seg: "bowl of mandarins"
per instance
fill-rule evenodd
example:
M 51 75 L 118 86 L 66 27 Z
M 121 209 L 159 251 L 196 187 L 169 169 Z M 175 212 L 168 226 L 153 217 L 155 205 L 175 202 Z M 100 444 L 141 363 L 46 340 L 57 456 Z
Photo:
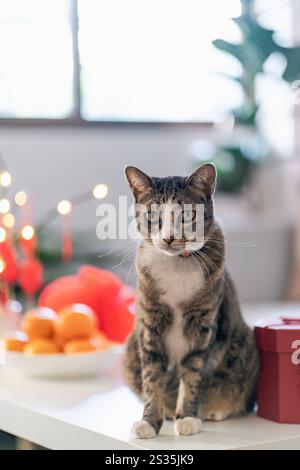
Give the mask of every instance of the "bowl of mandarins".
M 24 315 L 19 330 L 4 338 L 1 341 L 5 351 L 5 365 L 10 369 L 23 375 L 44 378 L 77 378 L 87 376 L 97 375 L 113 366 L 119 361 L 122 349 L 119 344 L 108 339 L 96 326 L 96 320 L 93 310 L 85 304 L 72 304 L 57 312 L 47 307 L 39 307 L 31 309 Z

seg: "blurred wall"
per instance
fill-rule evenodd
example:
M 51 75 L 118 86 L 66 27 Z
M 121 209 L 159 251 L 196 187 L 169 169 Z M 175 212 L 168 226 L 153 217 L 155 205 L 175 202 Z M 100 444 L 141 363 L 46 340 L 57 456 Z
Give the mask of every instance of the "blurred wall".
M 82 128 L 61 126 L 60 128 L 0 128 L 0 149 L 14 178 L 13 190 L 23 187 L 28 188 L 32 196 L 34 207 L 34 214 L 37 219 L 50 207 L 68 196 L 91 188 L 98 182 L 104 182 L 109 186 L 108 202 L 115 202 L 118 195 L 127 193 L 127 185 L 124 179 L 124 166 L 130 164 L 137 166 L 153 175 L 184 174 L 189 172 L 192 166 L 188 156 L 188 150 L 191 143 L 202 135 L 204 131 L 162 127 L 158 128 L 128 127 L 108 128 Z M 76 226 L 95 227 L 95 205 L 87 206 L 78 210 Z

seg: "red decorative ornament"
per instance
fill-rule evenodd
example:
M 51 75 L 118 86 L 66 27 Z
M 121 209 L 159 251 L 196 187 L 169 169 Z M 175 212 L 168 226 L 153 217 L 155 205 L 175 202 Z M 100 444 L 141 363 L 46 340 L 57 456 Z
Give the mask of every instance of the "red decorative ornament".
M 57 211 L 61 218 L 62 248 L 62 255 L 63 261 L 68 262 L 72 257 L 73 248 L 72 237 L 71 225 L 72 203 L 67 200 L 63 200 L 58 203 L 57 207 Z
M 32 296 L 42 287 L 44 270 L 42 263 L 38 259 L 31 257 L 22 261 L 19 265 L 19 274 L 18 279 L 20 286 L 27 296 Z
M 18 191 L 14 197 L 15 204 L 11 204 L 11 200 L 3 199 L 4 209 L 0 218 L 0 303 L 5 301 L 9 290 L 14 284 L 18 284 L 27 296 L 31 296 L 42 288 L 44 269 L 36 254 L 39 240 L 37 235 L 48 226 L 57 215 L 61 215 L 62 231 L 61 248 L 63 261 L 68 261 L 72 258 L 73 250 L 72 230 L 71 217 L 73 204 L 77 206 L 92 199 L 102 199 L 107 194 L 107 187 L 101 183 L 93 188 L 74 196 L 69 200 L 61 200 L 54 209 L 52 207 L 35 229 L 33 222 L 31 201 L 27 192 L 23 190 Z M 54 303 L 61 304 L 62 299 L 70 304 L 74 303 L 72 298 L 79 298 L 77 302 L 89 304 L 85 299 L 98 308 L 98 319 L 101 324 L 102 306 L 106 312 L 112 298 L 116 298 L 122 284 L 118 278 L 103 270 L 94 271 L 87 266 L 75 276 L 67 277 L 58 280 L 60 296 L 56 296 L 57 292 L 55 288 Z M 11 208 L 19 210 L 18 221 L 21 229 L 19 234 L 15 228 L 15 215 L 9 212 Z M 12 179 L 11 175 L 5 170 L 6 176 L 5 182 L 1 181 L 3 187 L 8 187 Z M 66 290 L 60 291 L 61 286 L 65 284 L 65 280 L 67 280 Z M 54 291 L 50 290 L 51 295 Z
M 130 286 L 126 285 L 125 285 L 120 289 L 119 293 L 119 297 L 120 301 L 124 303 L 130 308 L 131 308 L 132 304 L 135 304 L 136 298 L 136 293 L 134 288 Z
M 135 293 L 133 289 L 124 285 L 118 277 L 109 271 L 91 266 L 83 266 L 75 276 L 65 276 L 58 279 L 49 284 L 42 292 L 39 298 L 38 305 L 52 308 L 57 311 L 64 307 L 77 303 L 82 303 L 87 305 L 93 309 L 96 315 L 98 322 L 98 327 L 107 335 L 109 339 L 119 342 L 124 342 L 133 327 L 135 318 L 134 311 Z
M 62 257 L 65 262 L 69 262 L 72 258 L 73 252 L 73 243 L 71 231 L 71 213 L 67 213 L 67 214 L 63 216 L 62 225 Z
M 31 257 L 34 256 L 37 246 L 38 242 L 36 234 L 34 233 L 32 237 L 29 239 L 25 239 L 21 234 L 20 241 L 20 246 L 21 246 L 24 253 L 27 257 Z
M 73 249 L 73 244 L 71 235 L 68 234 L 64 234 L 62 240 L 62 257 L 65 262 L 67 262 L 71 260 L 72 259 Z
M 1 279 L 9 283 L 12 283 L 16 281 L 18 276 L 18 268 L 15 253 L 9 241 L 5 239 L 0 245 L 0 255 L 5 265 L 2 273 L 1 274 Z
M 0 280 L 0 305 L 6 305 L 6 304 L 8 300 L 8 287 L 6 282 L 1 282 Z
M 127 305 L 119 298 L 113 300 L 106 310 L 101 312 L 101 330 L 105 332 L 106 336 L 110 339 L 117 342 L 122 343 L 125 341 L 128 335 L 133 328 L 135 320 L 135 311 L 134 304 Z

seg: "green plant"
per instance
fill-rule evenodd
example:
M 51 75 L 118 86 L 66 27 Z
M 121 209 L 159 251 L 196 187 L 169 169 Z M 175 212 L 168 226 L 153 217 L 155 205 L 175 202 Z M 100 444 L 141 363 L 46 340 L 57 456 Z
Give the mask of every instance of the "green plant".
M 239 77 L 229 77 L 241 85 L 243 92 L 243 101 L 241 106 L 232 110 L 235 120 L 235 126 L 245 126 L 252 131 L 252 133 L 261 147 L 260 160 L 264 153 L 263 139 L 257 123 L 257 114 L 259 110 L 259 105 L 256 94 L 256 75 L 265 73 L 264 66 L 268 58 L 273 54 L 280 54 L 286 62 L 286 66 L 280 78 L 290 84 L 300 78 L 300 47 L 287 47 L 283 46 L 276 41 L 274 30 L 267 29 L 260 25 L 254 12 L 254 0 L 241 0 L 242 8 L 242 15 L 232 19 L 240 29 L 242 37 L 241 43 L 237 44 L 226 41 L 222 39 L 217 39 L 213 41 L 214 46 L 220 50 L 232 56 L 240 63 L 242 71 Z M 230 152 L 235 161 L 241 160 L 240 164 L 236 165 L 231 171 L 230 175 L 224 175 L 225 181 L 223 181 L 221 170 L 220 187 L 225 191 L 236 191 L 240 189 L 247 180 L 251 172 L 255 159 L 247 163 L 248 158 L 247 153 L 242 150 L 246 148 L 245 142 L 242 146 L 235 144 L 230 144 L 218 149 L 219 153 L 223 151 Z M 242 176 L 241 174 L 241 167 L 245 168 Z
M 229 54 L 239 61 L 242 67 L 242 73 L 240 77 L 233 79 L 239 82 L 243 89 L 244 99 L 241 107 L 233 111 L 237 124 L 249 125 L 255 127 L 256 123 L 256 115 L 259 107 L 256 100 L 255 85 L 255 79 L 257 74 L 264 73 L 264 64 L 271 54 L 277 53 L 282 55 L 285 59 L 286 63 L 286 67 L 281 78 L 291 83 L 300 78 L 300 47 L 284 47 L 276 42 L 274 34 L 274 30 L 267 29 L 261 26 L 258 22 L 253 11 L 254 0 L 242 0 L 242 15 L 232 20 L 238 25 L 242 35 L 242 43 L 236 44 L 220 39 L 213 41 L 214 46 L 223 51 Z

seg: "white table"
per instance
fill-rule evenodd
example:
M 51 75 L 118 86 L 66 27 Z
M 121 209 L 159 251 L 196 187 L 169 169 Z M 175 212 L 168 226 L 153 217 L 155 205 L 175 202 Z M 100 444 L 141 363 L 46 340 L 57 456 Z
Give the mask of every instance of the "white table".
M 175 450 L 218 449 L 300 449 L 300 425 L 279 424 L 259 418 L 254 415 L 229 420 L 219 423 L 206 422 L 202 433 L 196 436 L 180 437 L 174 435 L 172 423 L 166 421 L 159 436 L 149 440 L 133 440 L 130 435 L 131 424 L 140 418 L 142 413 L 142 405 L 122 382 L 118 371 L 112 371 L 101 378 L 76 381 L 52 381 L 21 378 L 11 375 L 3 367 L 0 371 L 0 429 L 50 449 L 147 449 L 156 450 L 171 449 Z M 251 315 L 253 307 L 244 309 L 248 319 L 254 320 L 267 312 L 273 313 L 292 310 L 300 307 L 265 306 L 255 308 L 255 315 Z

